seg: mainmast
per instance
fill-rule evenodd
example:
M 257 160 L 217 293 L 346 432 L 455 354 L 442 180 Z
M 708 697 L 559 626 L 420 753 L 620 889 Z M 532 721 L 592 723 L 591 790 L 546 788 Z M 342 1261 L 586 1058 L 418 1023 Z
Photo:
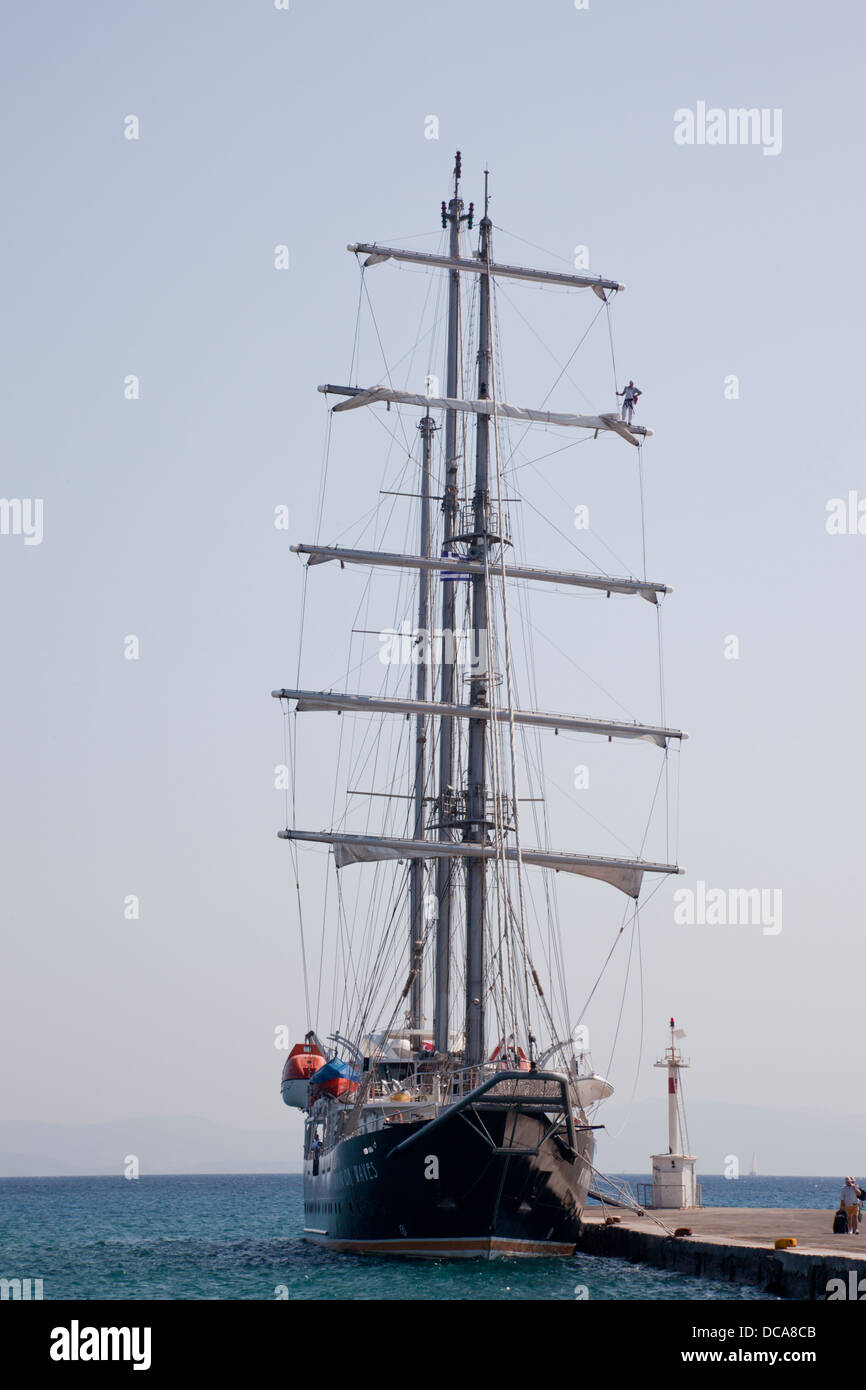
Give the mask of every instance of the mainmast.
M 437 861 L 436 882 L 437 915 L 434 994 L 434 1047 L 437 1052 L 448 1053 L 450 1040 L 450 982 L 452 889 L 453 860 L 444 858 Z M 450 552 L 452 539 L 457 532 L 458 482 L 457 411 L 449 408 L 445 414 L 445 476 L 442 506 L 443 518 L 443 555 Z M 454 579 L 442 576 L 442 623 L 443 637 L 440 698 L 443 705 L 453 705 L 455 700 L 456 643 L 453 636 L 456 626 L 456 584 Z M 460 273 L 453 268 L 449 274 L 446 380 L 446 397 L 457 398 L 459 386 L 460 334 Z M 449 715 L 440 720 L 439 765 L 439 840 L 451 840 L 452 831 L 444 811 L 444 798 L 453 793 L 454 719 Z M 462 221 L 472 226 L 473 204 L 465 215 L 459 191 L 461 172 L 461 153 L 455 155 L 453 195 L 447 208 L 442 204 L 442 224 L 450 227 L 449 250 L 451 259 L 459 259 Z
M 470 697 L 471 707 L 487 707 L 489 674 L 487 667 L 488 610 L 487 563 L 488 541 L 488 515 L 489 415 L 478 413 L 476 427 L 475 485 L 473 499 L 473 532 L 469 540 L 469 558 L 482 566 L 482 572 L 472 574 Z M 484 1015 L 485 1011 L 485 913 L 486 863 L 481 859 L 468 859 L 466 873 L 466 1063 L 475 1066 L 485 1061 Z M 487 717 L 469 718 L 466 840 L 482 844 L 486 836 L 487 806 Z M 479 277 L 478 375 L 477 399 L 490 399 L 490 274 L 483 269 Z M 480 225 L 479 261 L 488 267 L 491 259 L 491 224 L 488 214 L 487 174 L 485 170 L 485 210 Z

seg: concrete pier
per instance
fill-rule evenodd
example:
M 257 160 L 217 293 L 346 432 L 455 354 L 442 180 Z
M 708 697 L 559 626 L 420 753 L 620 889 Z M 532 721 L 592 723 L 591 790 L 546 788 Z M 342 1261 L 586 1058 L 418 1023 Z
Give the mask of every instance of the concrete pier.
M 829 1280 L 842 1279 L 849 1290 L 862 1280 L 861 1296 L 866 1300 L 866 1235 L 832 1235 L 833 1211 L 782 1208 L 719 1208 L 648 1212 L 642 1216 L 621 1210 L 585 1210 L 578 1252 L 620 1258 L 692 1275 L 749 1284 L 784 1299 L 825 1301 Z M 795 1237 L 797 1247 L 778 1251 L 773 1244 L 778 1237 Z M 682 1238 L 667 1234 L 682 1226 L 691 1227 L 693 1234 Z M 605 1225 L 605 1215 L 619 1217 L 617 1224 Z

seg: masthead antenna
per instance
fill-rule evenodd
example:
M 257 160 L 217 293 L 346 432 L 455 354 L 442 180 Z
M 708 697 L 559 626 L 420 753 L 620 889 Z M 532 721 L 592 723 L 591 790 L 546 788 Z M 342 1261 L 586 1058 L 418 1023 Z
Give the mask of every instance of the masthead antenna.
M 458 224 L 465 221 L 472 230 L 474 218 L 474 204 L 470 202 L 468 212 L 463 213 L 463 205 L 459 195 L 459 187 L 462 171 L 462 160 L 461 153 L 458 149 L 455 154 L 455 160 L 453 174 L 454 185 L 452 199 L 448 204 L 443 200 L 441 204 L 441 220 L 443 229 L 456 219 Z

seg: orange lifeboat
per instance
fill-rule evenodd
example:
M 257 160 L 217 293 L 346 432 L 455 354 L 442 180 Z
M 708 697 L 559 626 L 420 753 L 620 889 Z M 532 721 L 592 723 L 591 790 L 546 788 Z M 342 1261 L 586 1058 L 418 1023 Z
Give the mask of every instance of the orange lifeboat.
M 348 1099 L 358 1088 L 360 1078 L 347 1063 L 335 1056 L 317 1071 L 311 1079 L 311 1094 L 314 1099 L 324 1096 L 329 1096 L 334 1099 Z
M 497 1045 L 491 1054 L 489 1059 L 490 1063 L 499 1061 L 501 1069 L 526 1071 L 530 1070 L 530 1064 L 522 1047 L 515 1045 L 512 1039 L 507 1046 L 504 1038 Z
M 324 1065 L 325 1060 L 311 1036 L 307 1035 L 305 1042 L 294 1045 L 282 1070 L 281 1092 L 284 1103 L 290 1107 L 303 1109 L 307 1106 L 309 1095 L 309 1079 Z

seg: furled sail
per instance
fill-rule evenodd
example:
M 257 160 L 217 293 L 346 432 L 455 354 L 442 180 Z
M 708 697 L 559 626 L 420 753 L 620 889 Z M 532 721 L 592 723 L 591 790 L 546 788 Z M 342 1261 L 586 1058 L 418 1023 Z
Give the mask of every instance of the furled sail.
M 272 691 L 273 698 L 297 700 L 297 713 L 338 710 L 353 712 L 418 714 L 428 717 L 479 718 L 508 723 L 513 716 L 514 723 L 556 730 L 560 729 L 632 740 L 649 741 L 664 749 L 670 739 L 684 739 L 688 737 L 682 730 L 617 721 L 598 720 L 577 716 L 536 711 L 501 708 L 493 710 L 489 707 L 333 692 L 317 692 L 284 688 Z
M 363 266 L 371 267 L 391 259 L 409 263 L 478 274 L 487 272 L 495 277 L 511 278 L 538 283 L 556 285 L 572 288 L 590 288 L 602 301 L 606 300 L 605 290 L 622 292 L 625 287 L 621 283 L 603 277 L 534 269 L 529 267 L 507 265 L 478 258 L 471 259 L 381 246 L 377 244 L 353 243 L 346 248 L 355 254 L 368 253 Z
M 491 416 L 495 415 L 525 422 L 539 422 L 551 425 L 582 428 L 597 431 L 613 431 L 637 447 L 641 437 L 650 437 L 654 431 L 646 427 L 624 424 L 616 413 L 593 415 L 580 415 L 547 411 L 515 406 L 491 399 L 468 399 L 430 396 L 398 390 L 389 387 L 351 388 L 324 384 L 317 389 L 322 393 L 347 395 L 348 399 L 333 407 L 334 413 L 383 402 L 413 405 L 429 409 L 440 409 Z
M 367 836 L 328 832 L 310 832 L 287 829 L 278 833 L 280 838 L 329 844 L 333 846 L 335 863 L 338 869 L 354 863 L 409 859 L 455 858 L 495 860 L 499 856 L 510 862 L 567 872 L 607 882 L 632 898 L 639 897 L 644 873 L 682 874 L 684 870 L 678 866 L 631 859 L 584 855 L 537 849 L 524 849 L 518 854 L 516 847 L 503 847 L 464 841 L 417 840 L 383 836 Z
M 447 556 L 422 556 L 373 551 L 366 551 L 300 543 L 291 547 L 293 552 L 310 556 L 309 564 L 314 565 L 336 560 L 342 563 L 367 564 L 396 568 L 427 569 L 462 575 L 485 573 L 481 562 Z M 538 567 L 507 564 L 503 568 L 507 578 L 567 585 L 593 589 L 608 593 L 638 594 L 653 604 L 658 602 L 657 595 L 672 593 L 671 588 L 663 583 L 638 580 L 631 578 L 583 574 L 577 572 L 545 569 Z M 502 574 L 502 562 L 493 561 L 488 563 L 488 572 L 493 575 Z

